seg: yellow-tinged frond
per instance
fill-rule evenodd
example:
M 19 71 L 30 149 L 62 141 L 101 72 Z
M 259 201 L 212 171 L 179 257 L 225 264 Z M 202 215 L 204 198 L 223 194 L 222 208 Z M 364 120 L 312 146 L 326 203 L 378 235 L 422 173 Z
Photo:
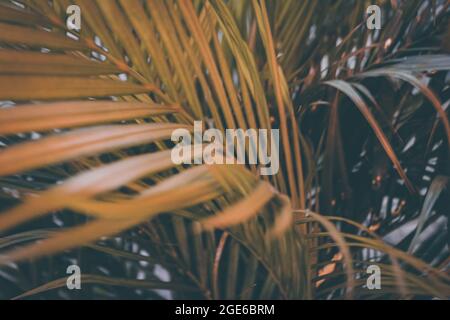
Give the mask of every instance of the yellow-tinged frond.
M 78 157 L 87 156 L 153 142 L 170 138 L 173 131 L 179 128 L 190 128 L 182 125 L 160 123 L 162 124 L 155 124 L 117 125 L 95 127 L 83 129 L 74 130 L 64 134 L 50 136 L 39 140 L 28 142 L 14 146 L 0 152 L 0 176 L 9 175 L 23 171 L 30 170 L 39 167 L 73 159 Z
M 97 101 L 78 101 L 76 102 L 68 102 L 47 104 L 23 105 L 4 109 L 0 109 L 0 134 L 9 134 L 36 131 L 44 131 L 57 128 L 61 129 L 85 126 L 102 123 L 115 122 L 128 120 L 149 118 L 163 115 L 174 114 L 179 110 L 177 107 L 165 106 L 148 103 L 144 103 Z

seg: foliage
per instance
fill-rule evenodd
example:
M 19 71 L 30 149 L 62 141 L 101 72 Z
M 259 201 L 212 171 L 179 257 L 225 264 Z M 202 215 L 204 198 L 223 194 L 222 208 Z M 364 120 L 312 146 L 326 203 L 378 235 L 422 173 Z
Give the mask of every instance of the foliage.
M 367 30 L 363 16 L 370 1 L 352 0 L 285 1 L 241 0 L 178 1 L 168 0 L 49 0 L 0 1 L 0 140 L 0 197 L 1 201 L 0 228 L 0 298 L 161 298 L 236 299 L 447 298 L 450 294 L 447 221 L 450 127 L 448 117 L 450 56 L 449 1 L 378 1 L 383 13 L 383 30 Z M 281 171 L 273 177 L 258 177 L 256 166 L 175 166 L 170 159 L 170 135 L 175 128 L 192 128 L 193 120 L 202 120 L 217 128 L 278 128 L 281 134 Z M 75 293 L 60 288 L 65 286 L 65 265 L 79 263 L 88 289 Z M 80 33 L 67 31 L 65 9 L 74 2 L 81 7 L 83 22 Z M 374 292 L 365 289 L 367 266 L 375 263 L 382 267 L 382 290 Z

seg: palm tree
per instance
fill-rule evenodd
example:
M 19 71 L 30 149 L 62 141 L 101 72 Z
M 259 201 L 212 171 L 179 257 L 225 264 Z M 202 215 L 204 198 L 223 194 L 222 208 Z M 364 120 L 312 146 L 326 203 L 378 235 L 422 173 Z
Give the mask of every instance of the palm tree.
M 164 298 L 233 299 L 448 298 L 450 289 L 447 222 L 450 126 L 448 116 L 450 55 L 449 2 L 444 0 L 376 1 L 382 10 L 382 30 L 367 29 L 364 16 L 371 1 L 352 0 L 284 1 L 241 0 L 74 0 L 1 0 L 0 5 L 0 201 L 0 298 L 24 297 L 43 298 L 114 298 L 159 299 Z M 175 165 L 171 160 L 171 133 L 177 128 L 191 129 L 196 119 L 218 129 L 280 129 L 280 171 L 275 176 L 259 176 L 257 165 Z M 66 267 L 74 263 L 81 267 L 83 291 L 66 290 Z M 81 8 L 81 31 L 68 30 L 66 8 L 75 3 Z M 382 290 L 368 290 L 369 265 L 380 267 Z

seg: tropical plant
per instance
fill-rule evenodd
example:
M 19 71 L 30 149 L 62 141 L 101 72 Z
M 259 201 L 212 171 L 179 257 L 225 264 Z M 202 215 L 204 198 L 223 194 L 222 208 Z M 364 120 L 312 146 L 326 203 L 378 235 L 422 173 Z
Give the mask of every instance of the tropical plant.
M 449 1 L 442 0 L 376 1 L 382 10 L 382 30 L 368 30 L 365 21 L 366 9 L 372 2 L 359 0 L 277 1 L 253 0 L 94 0 L 1 0 L 0 5 L 0 227 L 0 298 L 25 297 L 41 298 L 142 299 L 181 298 L 212 299 L 234 299 L 445 298 L 450 296 L 448 237 L 448 191 L 450 127 L 448 115 L 450 55 Z M 171 133 L 178 128 L 190 129 L 197 119 L 215 128 L 280 129 L 281 170 L 274 176 L 258 176 L 258 166 L 230 165 L 176 166 L 171 160 Z M 81 266 L 83 291 L 66 290 L 66 266 L 73 264 Z M 80 32 L 68 30 L 66 8 L 74 3 L 81 7 L 82 25 Z M 381 267 L 382 290 L 367 290 L 367 266 L 374 264 Z

